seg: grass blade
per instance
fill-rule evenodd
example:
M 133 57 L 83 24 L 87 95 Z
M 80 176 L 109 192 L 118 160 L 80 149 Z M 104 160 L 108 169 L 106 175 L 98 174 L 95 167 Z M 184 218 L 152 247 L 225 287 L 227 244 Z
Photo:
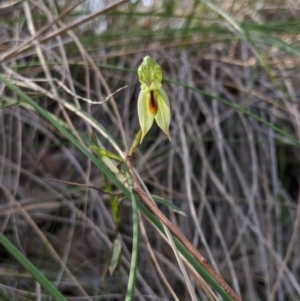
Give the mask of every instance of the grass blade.
M 32 276 L 53 298 L 56 301 L 67 301 L 67 300 L 52 284 L 27 258 L 2 234 L 0 234 L 0 244 L 26 269 Z

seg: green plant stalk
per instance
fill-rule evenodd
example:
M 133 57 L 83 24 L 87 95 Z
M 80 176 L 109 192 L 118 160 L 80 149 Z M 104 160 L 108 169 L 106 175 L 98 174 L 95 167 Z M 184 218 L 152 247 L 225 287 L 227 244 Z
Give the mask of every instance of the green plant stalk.
M 116 235 L 115 233 L 116 237 L 119 230 L 119 220 L 120 222 L 119 213 L 119 206 L 116 197 L 111 194 L 109 194 L 109 199 L 111 210 L 112 215 L 116 228 Z M 113 191 L 112 187 L 110 184 L 108 177 L 104 174 L 103 175 L 105 188 L 107 192 L 112 193 Z M 98 158 L 102 163 L 102 159 L 100 154 L 98 154 Z
M 28 259 L 2 234 L 0 234 L 0 244 L 24 267 L 26 271 L 31 274 L 31 275 L 43 288 L 43 289 L 49 293 L 55 301 L 67 301 L 67 300 L 53 285 Z
M 136 277 L 138 261 L 138 238 L 139 234 L 138 221 L 138 209 L 136 197 L 134 192 L 133 191 L 133 185 L 131 177 L 128 171 L 126 166 L 126 173 L 128 182 L 131 189 L 131 201 L 132 205 L 133 225 L 133 239 L 132 252 L 130 268 L 129 280 L 128 281 L 126 297 L 125 301 L 129 301 L 133 300 Z
M 120 220 L 119 211 L 119 205 L 116 197 L 111 194 L 109 196 L 109 200 L 112 214 L 114 222 L 115 222 L 117 233 L 116 231 L 116 235 L 119 230 L 119 224 Z M 106 189 L 109 193 L 112 193 L 112 188 L 106 175 L 104 173 L 104 182 Z
M 115 235 L 116 237 L 119 230 L 119 220 L 120 222 L 119 213 L 119 205 L 116 197 L 111 194 L 113 190 L 108 178 L 104 173 L 103 175 L 104 179 L 104 183 L 106 190 L 109 194 L 109 200 L 112 214 L 114 222 L 116 226 L 116 233 Z M 103 162 L 102 159 L 104 157 L 114 160 L 115 160 L 120 163 L 123 163 L 123 159 L 113 153 L 101 148 L 98 144 L 98 140 L 96 135 L 93 131 L 92 136 L 92 141 L 93 145 L 91 145 L 91 149 L 95 152 L 97 153 L 98 159 L 101 162 Z
M 0 79 L 4 84 L 18 95 L 22 100 L 30 105 L 42 116 L 68 139 L 85 155 L 105 174 L 106 174 L 111 181 L 123 192 L 126 197 L 131 198 L 131 195 L 127 188 L 117 179 L 113 173 L 109 171 L 107 167 L 102 163 L 89 151 L 76 140 L 74 136 L 51 116 L 48 112 L 41 107 L 28 96 L 19 88 L 13 84 L 7 79 L 0 74 Z M 183 255 L 189 262 L 197 271 L 202 278 L 207 282 L 227 301 L 233 301 L 230 297 L 214 279 L 205 270 L 189 252 L 184 248 L 182 244 L 175 239 L 175 242 L 179 250 Z M 138 208 L 151 222 L 164 236 L 165 233 L 161 224 L 150 212 L 141 202 L 137 201 Z M 84 111 L 80 110 L 81 113 L 88 117 L 96 124 L 102 127 L 98 122 Z

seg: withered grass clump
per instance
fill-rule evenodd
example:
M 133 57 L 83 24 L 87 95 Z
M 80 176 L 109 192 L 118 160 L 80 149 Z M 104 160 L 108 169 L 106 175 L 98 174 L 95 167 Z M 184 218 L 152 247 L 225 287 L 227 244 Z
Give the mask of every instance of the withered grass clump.
M 68 130 L 82 145 L 89 146 L 92 140 L 92 132 L 96 132 L 103 148 L 113 153 L 129 150 L 129 143 L 139 128 L 136 110 L 139 88 L 136 71 L 144 56 L 149 55 L 163 68 L 164 79 L 162 84 L 168 95 L 172 112 L 170 130 L 171 142 L 167 142 L 163 133 L 154 125 L 134 156 L 136 168 L 151 193 L 167 200 L 186 213 L 187 217 L 177 214 L 168 206 L 159 205 L 162 210 L 244 300 L 296 300 L 300 298 L 299 226 L 300 221 L 299 194 L 300 156 L 300 92 L 299 5 L 292 1 L 267 2 L 231 1 L 218 4 L 190 1 L 185 5 L 180 1 L 153 1 L 151 6 L 123 1 L 97 15 L 87 3 L 74 7 L 76 1 L 4 1 L 0 10 L 0 74 L 9 80 L 45 110 L 57 124 Z M 0 83 L 0 230 L 57 288 L 69 300 L 124 300 L 128 279 L 132 245 L 132 221 L 131 204 L 111 179 L 103 175 L 79 149 L 41 115 L 4 84 Z M 136 300 L 184 300 L 190 300 L 185 281 L 171 248 L 148 221 L 141 216 L 146 230 L 140 232 L 138 271 L 135 287 Z M 0 246 L 0 295 L 6 300 L 35 300 L 44 293 L 27 272 Z M 111 250 L 116 236 L 121 243 L 121 255 L 118 265 L 111 271 Z M 103 164 L 118 178 L 123 171 L 116 161 L 103 158 Z M 104 192 L 50 180 L 48 178 L 96 186 Z M 195 291 L 204 301 L 207 295 L 196 280 Z M 154 256 L 170 286 L 166 285 L 154 261 Z M 90 105 L 85 99 L 102 102 Z M 125 85 L 129 87 L 112 94 Z

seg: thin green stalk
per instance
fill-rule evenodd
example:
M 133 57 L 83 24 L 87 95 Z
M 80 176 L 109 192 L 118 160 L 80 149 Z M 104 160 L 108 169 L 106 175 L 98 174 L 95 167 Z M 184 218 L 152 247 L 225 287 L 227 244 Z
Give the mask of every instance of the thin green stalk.
M 22 100 L 30 105 L 42 116 L 60 132 L 68 139 L 85 155 L 105 174 L 110 178 L 110 179 L 124 194 L 126 196 L 130 198 L 131 195 L 127 188 L 122 184 L 114 174 L 110 172 L 106 166 L 101 162 L 90 152 L 83 146 L 76 139 L 68 130 L 59 123 L 46 111 L 41 107 L 31 98 L 27 95 L 19 88 L 12 83 L 6 78 L 0 74 L 0 79 L 6 86 L 17 94 Z M 205 270 L 189 252 L 176 240 L 174 240 L 179 250 L 183 255 L 197 271 L 202 278 L 207 282 L 227 301 L 233 300 L 230 297 L 223 289 Z M 164 236 L 165 233 L 160 222 L 150 212 L 141 202 L 137 201 L 138 208 L 151 222 Z M 98 125 L 100 124 L 90 116 L 89 117 Z M 88 114 L 85 112 L 80 110 L 84 115 Z M 183 84 L 179 83 L 180 87 Z
M 128 154 L 130 157 L 134 154 L 135 150 L 140 143 L 140 142 L 142 135 L 142 130 L 140 129 L 138 133 L 136 135 L 134 141 L 133 141 L 129 151 Z
M 133 191 L 133 185 L 131 177 L 126 166 L 126 173 L 128 182 L 131 189 L 132 214 L 133 216 L 133 237 L 132 254 L 131 261 L 129 278 L 127 288 L 126 298 L 125 301 L 129 301 L 133 300 L 136 277 L 138 261 L 138 238 L 139 234 L 138 223 L 138 209 L 136 197 L 134 192 Z

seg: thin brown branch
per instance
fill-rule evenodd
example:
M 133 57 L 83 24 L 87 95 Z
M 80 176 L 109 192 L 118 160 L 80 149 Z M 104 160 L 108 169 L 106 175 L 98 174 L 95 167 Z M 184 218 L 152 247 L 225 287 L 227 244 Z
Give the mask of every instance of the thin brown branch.
M 110 192 L 106 190 L 90 185 L 88 185 L 80 183 L 73 182 L 61 180 L 50 178 L 47 179 L 51 181 L 59 182 L 76 186 L 88 188 L 93 189 L 105 194 L 112 196 L 121 196 L 124 194 L 121 191 L 117 192 Z
M 131 157 L 127 155 L 126 161 L 128 168 L 134 184 L 134 191 L 140 198 L 149 208 L 152 212 L 169 230 L 183 245 L 194 257 L 201 265 L 215 280 L 231 298 L 235 301 L 241 301 L 241 299 L 233 290 L 227 283 L 217 272 L 212 266 L 200 253 L 183 234 L 160 210 L 151 200 L 148 196 L 144 191 L 139 183 L 139 181 L 136 176 L 132 164 Z

